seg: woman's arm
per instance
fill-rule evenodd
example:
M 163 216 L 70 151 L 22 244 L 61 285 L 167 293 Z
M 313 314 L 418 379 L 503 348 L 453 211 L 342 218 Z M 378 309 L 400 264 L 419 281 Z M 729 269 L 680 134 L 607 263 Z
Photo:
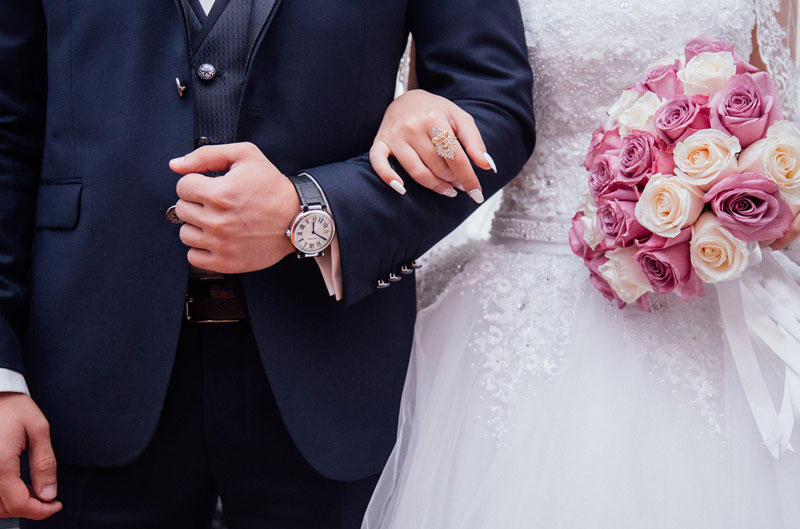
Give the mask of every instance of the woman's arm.
M 525 45 L 524 28 L 517 0 L 463 0 L 444 2 L 408 0 L 408 25 L 416 40 L 416 70 L 420 85 L 430 92 L 452 102 L 474 119 L 488 149 L 499 160 L 498 173 L 482 183 L 482 193 L 489 197 L 516 176 L 532 152 L 535 140 L 532 98 L 532 74 Z M 407 195 L 400 196 L 382 182 L 370 164 L 366 153 L 346 161 L 304 168 L 320 184 L 330 204 L 337 228 L 341 257 L 344 303 L 348 307 L 376 292 L 376 284 L 421 255 L 457 227 L 475 208 L 475 203 L 465 197 L 449 199 L 428 190 L 407 178 Z M 405 177 L 402 167 L 396 164 L 397 173 Z

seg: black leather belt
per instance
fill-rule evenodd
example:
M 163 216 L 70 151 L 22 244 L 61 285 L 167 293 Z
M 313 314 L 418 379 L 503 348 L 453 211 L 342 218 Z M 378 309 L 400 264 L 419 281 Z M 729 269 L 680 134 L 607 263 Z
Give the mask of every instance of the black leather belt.
M 185 307 L 185 317 L 187 321 L 194 323 L 229 323 L 242 321 L 247 319 L 247 314 L 244 304 L 225 278 L 189 278 Z

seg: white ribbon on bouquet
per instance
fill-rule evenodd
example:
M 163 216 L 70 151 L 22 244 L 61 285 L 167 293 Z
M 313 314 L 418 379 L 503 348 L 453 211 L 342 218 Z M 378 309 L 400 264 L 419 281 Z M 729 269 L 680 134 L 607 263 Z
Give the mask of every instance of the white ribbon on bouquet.
M 775 458 L 779 458 L 787 451 L 794 451 L 790 441 L 796 418 L 800 418 L 800 287 L 769 252 L 765 252 L 760 263 L 749 268 L 739 280 L 716 284 L 723 323 L 727 340 L 750 407 L 765 445 Z M 784 385 L 780 408 L 776 407 L 770 394 L 758 359 L 771 356 L 780 359 L 784 376 Z

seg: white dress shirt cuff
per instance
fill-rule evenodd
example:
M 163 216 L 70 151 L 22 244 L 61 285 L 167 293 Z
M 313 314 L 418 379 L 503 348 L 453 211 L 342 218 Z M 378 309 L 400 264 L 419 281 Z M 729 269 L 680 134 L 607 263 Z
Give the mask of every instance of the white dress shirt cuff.
M 337 301 L 341 301 L 343 297 L 343 283 L 341 267 L 341 262 L 337 235 L 328 249 L 323 256 L 314 258 L 317 264 L 323 277 L 329 296 L 334 296 Z M 307 173 L 306 174 L 315 184 L 324 198 L 324 191 L 314 177 Z
M 336 236 L 324 256 L 316 257 L 315 260 L 319 268 L 330 296 L 335 296 L 337 301 L 341 301 L 343 296 L 343 292 L 341 264 L 338 241 L 338 236 Z
M 30 396 L 30 393 L 24 377 L 21 373 L 8 369 L 0 368 L 0 392 L 7 392 L 22 393 Z

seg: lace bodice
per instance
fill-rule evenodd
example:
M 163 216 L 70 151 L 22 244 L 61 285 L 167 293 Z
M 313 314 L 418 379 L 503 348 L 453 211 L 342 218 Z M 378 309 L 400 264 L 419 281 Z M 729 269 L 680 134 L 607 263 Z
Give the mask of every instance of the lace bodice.
M 503 203 L 495 218 L 493 233 L 503 237 L 546 239 L 560 238 L 565 234 L 547 224 L 548 220 L 563 223 L 576 211 L 586 177 L 582 162 L 592 131 L 606 119 L 606 111 L 619 97 L 623 90 L 633 85 L 651 65 L 670 57 L 682 57 L 685 42 L 703 33 L 734 44 L 739 54 L 748 58 L 752 51 L 752 30 L 756 23 L 755 0 L 613 0 L 605 3 L 592 0 L 573 0 L 569 2 L 544 2 L 521 0 L 520 5 L 525 22 L 530 61 L 535 77 L 534 100 L 537 128 L 537 149 L 519 177 L 504 190 Z M 534 225 L 517 222 L 517 219 L 540 221 Z

